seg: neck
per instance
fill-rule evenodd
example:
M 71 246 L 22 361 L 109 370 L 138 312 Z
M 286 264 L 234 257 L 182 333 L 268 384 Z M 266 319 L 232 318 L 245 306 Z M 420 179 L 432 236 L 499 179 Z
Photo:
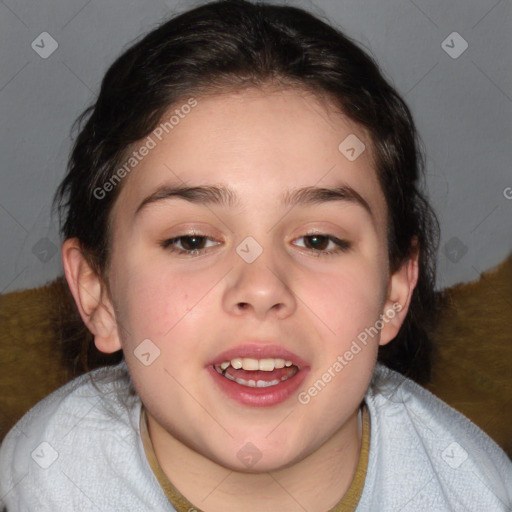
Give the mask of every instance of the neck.
M 170 434 L 146 411 L 149 433 L 155 454 L 162 469 L 169 480 L 195 507 L 207 512 L 227 512 L 243 510 L 247 512 L 257 512 L 263 509 L 272 511 L 291 510 L 307 510 L 313 512 L 325 512 L 335 506 L 346 493 L 355 474 L 361 451 L 362 434 L 360 416 L 357 411 L 329 438 L 315 451 L 295 464 L 279 470 L 262 473 L 247 473 L 237 472 L 224 467 L 205 457 L 180 441 Z

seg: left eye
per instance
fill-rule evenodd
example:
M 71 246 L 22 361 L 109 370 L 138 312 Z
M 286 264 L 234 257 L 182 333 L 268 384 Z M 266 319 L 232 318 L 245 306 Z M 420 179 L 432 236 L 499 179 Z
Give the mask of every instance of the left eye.
M 307 241 L 306 248 L 316 252 L 315 256 L 329 255 L 345 251 L 350 249 L 351 245 L 349 242 L 339 239 L 331 235 L 321 234 L 310 234 L 299 238 Z M 330 243 L 334 245 L 334 249 L 326 250 Z

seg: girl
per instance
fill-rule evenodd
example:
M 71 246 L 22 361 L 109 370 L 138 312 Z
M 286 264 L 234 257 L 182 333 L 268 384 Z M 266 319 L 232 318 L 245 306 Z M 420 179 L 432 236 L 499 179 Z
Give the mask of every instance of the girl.
M 0 494 L 8 511 L 63 510 L 347 511 L 511 510 L 512 466 L 500 448 L 472 423 L 414 383 L 428 380 L 430 351 L 427 333 L 436 315 L 433 289 L 437 233 L 436 218 L 419 190 L 420 161 L 414 124 L 408 108 L 380 73 L 375 63 L 343 34 L 299 8 L 226 0 L 199 6 L 163 24 L 124 53 L 107 71 L 96 103 L 83 114 L 88 118 L 74 145 L 68 171 L 55 196 L 64 217 L 62 255 L 66 278 L 81 316 L 100 352 L 122 354 L 122 361 L 79 377 L 40 402 L 10 431 L 0 450 Z

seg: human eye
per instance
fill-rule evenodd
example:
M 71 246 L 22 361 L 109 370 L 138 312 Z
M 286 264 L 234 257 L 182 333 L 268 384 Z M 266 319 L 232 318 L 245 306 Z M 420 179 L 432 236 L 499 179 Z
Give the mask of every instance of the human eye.
M 334 236 L 322 233 L 313 233 L 309 233 L 295 240 L 304 239 L 306 242 L 304 246 L 315 257 L 326 256 L 330 256 L 346 252 L 352 247 L 351 243 L 345 240 L 341 240 Z M 331 247 L 335 247 L 328 250 L 329 244 L 332 244 Z
M 213 238 L 197 233 L 190 233 L 192 234 L 183 235 L 168 239 L 163 240 L 159 243 L 163 248 L 178 255 L 193 256 L 202 255 L 208 247 L 204 246 L 207 241 L 214 242 Z

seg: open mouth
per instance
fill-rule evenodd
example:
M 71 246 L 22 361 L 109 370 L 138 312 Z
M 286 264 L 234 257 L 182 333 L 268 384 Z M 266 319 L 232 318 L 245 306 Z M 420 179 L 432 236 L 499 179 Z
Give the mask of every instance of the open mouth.
M 244 358 L 236 358 L 214 365 L 215 370 L 222 376 L 243 386 L 254 388 L 265 388 L 275 386 L 291 378 L 297 374 L 299 370 L 298 366 L 293 364 L 292 361 L 279 358 L 266 358 L 262 359 Z
M 277 345 L 245 345 L 233 349 L 219 356 L 208 364 L 207 368 L 212 376 L 216 386 L 225 396 L 245 405 L 260 407 L 279 404 L 290 398 L 299 388 L 308 374 L 309 366 L 303 359 Z

